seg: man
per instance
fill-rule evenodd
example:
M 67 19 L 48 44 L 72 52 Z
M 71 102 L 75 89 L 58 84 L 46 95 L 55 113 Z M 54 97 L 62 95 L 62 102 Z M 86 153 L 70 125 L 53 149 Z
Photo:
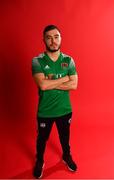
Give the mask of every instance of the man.
M 71 171 L 76 171 L 77 167 L 75 163 L 72 159 L 70 152 L 69 140 L 70 130 L 70 125 L 72 114 L 72 110 L 69 95 L 69 90 L 76 89 L 77 87 L 78 76 L 75 68 L 75 64 L 72 58 L 68 55 L 64 54 L 60 51 L 61 41 L 61 37 L 60 30 L 54 25 L 50 25 L 44 28 L 43 35 L 43 40 L 46 47 L 46 51 L 37 57 L 33 58 L 32 63 L 32 74 L 35 82 L 39 89 L 39 101 L 37 118 L 38 120 L 38 127 L 37 148 L 36 163 L 34 169 L 34 176 L 39 179 L 42 175 L 42 172 L 44 164 L 44 153 L 47 141 L 49 137 L 53 123 L 55 122 L 56 124 L 59 135 L 59 137 L 63 152 L 62 158 L 63 160 Z

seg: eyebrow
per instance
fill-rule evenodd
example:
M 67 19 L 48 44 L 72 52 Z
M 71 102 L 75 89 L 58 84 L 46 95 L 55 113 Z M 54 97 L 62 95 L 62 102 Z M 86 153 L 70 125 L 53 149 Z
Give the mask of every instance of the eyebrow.
M 46 35 L 46 37 L 53 37 L 50 35 Z M 58 34 L 53 35 L 57 37 L 60 35 Z
M 59 36 L 59 34 L 55 34 L 57 35 L 53 35 L 55 36 Z

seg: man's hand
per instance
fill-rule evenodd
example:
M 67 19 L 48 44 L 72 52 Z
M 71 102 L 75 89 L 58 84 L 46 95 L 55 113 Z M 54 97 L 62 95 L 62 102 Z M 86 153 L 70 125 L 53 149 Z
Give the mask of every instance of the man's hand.
M 77 88 L 78 80 L 78 75 L 70 75 L 72 76 L 68 76 L 69 80 L 69 81 L 63 83 L 57 87 L 56 88 L 56 89 L 65 90 L 72 90 Z

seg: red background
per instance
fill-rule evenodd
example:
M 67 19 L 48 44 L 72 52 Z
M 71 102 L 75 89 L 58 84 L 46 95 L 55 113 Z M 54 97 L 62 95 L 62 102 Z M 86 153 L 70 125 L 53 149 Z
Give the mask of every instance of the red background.
M 26 0 L 1 0 L 0 3 L 0 74 L 0 178 L 32 178 L 32 170 L 35 158 L 36 125 L 37 97 L 37 89 L 33 81 L 31 73 L 31 59 L 38 54 L 45 50 L 42 40 L 42 31 L 45 26 L 49 24 L 55 24 L 61 29 L 62 35 L 62 51 L 67 54 L 71 55 L 75 60 L 79 77 L 79 82 L 77 91 L 72 91 L 71 96 L 73 111 L 73 116 L 71 128 L 71 147 L 73 156 L 78 165 L 78 171 L 73 174 L 68 172 L 62 162 L 60 162 L 61 154 L 61 150 L 55 126 L 53 129 L 46 148 L 45 161 L 44 178 L 114 178 L 114 144 L 113 140 L 114 134 L 114 0 Z

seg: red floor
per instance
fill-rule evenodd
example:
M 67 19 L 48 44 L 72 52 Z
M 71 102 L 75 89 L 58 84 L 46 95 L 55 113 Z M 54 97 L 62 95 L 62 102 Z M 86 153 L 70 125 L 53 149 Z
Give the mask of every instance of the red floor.
M 104 128 L 99 127 L 99 129 L 96 127 L 84 127 L 80 129 L 76 128 L 77 131 L 74 137 L 71 141 L 71 144 L 73 152 L 74 159 L 75 159 L 78 165 L 78 170 L 76 173 L 72 173 L 68 171 L 68 170 L 64 164 L 60 159 L 60 154 L 61 156 L 60 150 L 54 140 L 54 138 L 49 138 L 51 139 L 48 144 L 45 160 L 45 165 L 43 177 L 44 179 L 46 178 L 53 179 L 57 178 L 70 179 L 74 178 L 88 179 L 92 178 L 94 179 L 103 178 L 105 179 L 114 178 L 114 169 L 113 171 L 114 163 L 114 145 L 113 141 L 114 133 L 113 128 L 109 127 L 102 127 Z M 32 170 L 30 169 L 26 171 L 13 177 L 14 178 L 33 178 L 32 175 Z M 73 132 L 72 135 L 73 137 Z
M 71 150 L 75 161 L 77 162 L 78 168 L 77 172 L 74 173 L 70 172 L 61 160 L 61 150 L 56 129 L 54 126 L 47 145 L 45 156 L 45 164 L 43 176 L 43 179 L 82 179 L 109 179 L 114 179 L 114 169 L 113 171 L 114 163 L 114 144 L 113 140 L 114 134 L 114 130 L 113 126 L 107 126 L 99 124 L 88 125 L 83 126 L 79 123 L 86 120 L 80 119 L 75 120 L 73 115 L 73 119 L 71 127 Z M 2 153 L 2 157 L 3 165 L 1 173 L 1 178 L 25 179 L 29 179 L 33 178 L 32 174 L 32 170 L 34 163 L 34 153 L 35 149 L 34 144 L 35 146 L 34 138 L 34 134 L 33 137 L 29 137 L 28 142 L 25 136 L 19 143 L 17 136 L 16 141 L 13 141 L 15 139 L 13 136 L 12 141 L 8 141 L 7 140 L 7 144 L 4 143 L 7 148 Z M 92 120 L 96 120 L 94 115 Z M 8 154 L 8 150 L 9 152 L 11 154 Z M 7 157 L 5 156 L 7 153 Z

